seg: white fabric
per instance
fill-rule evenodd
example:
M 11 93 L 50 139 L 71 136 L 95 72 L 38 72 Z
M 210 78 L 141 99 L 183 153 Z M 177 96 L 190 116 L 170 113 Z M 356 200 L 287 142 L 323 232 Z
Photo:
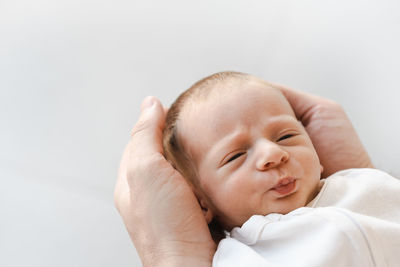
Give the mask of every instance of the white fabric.
M 322 266 L 347 266 L 351 267 L 386 266 L 390 267 L 400 266 L 400 181 L 381 171 L 373 169 L 350 169 L 337 173 L 322 181 L 323 185 L 319 193 L 314 200 L 309 203 L 307 207 L 300 208 L 285 215 L 277 214 L 270 214 L 266 216 L 254 215 L 241 227 L 234 228 L 229 235 L 219 243 L 218 248 L 213 260 L 213 266 L 292 266 L 303 267 Z

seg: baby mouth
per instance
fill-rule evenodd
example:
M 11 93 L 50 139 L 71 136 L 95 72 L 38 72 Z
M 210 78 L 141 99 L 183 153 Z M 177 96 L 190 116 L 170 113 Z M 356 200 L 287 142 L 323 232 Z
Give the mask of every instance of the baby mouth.
M 290 194 L 295 190 L 296 186 L 296 180 L 292 177 L 286 177 L 282 179 L 270 190 L 277 192 L 280 196 L 286 196 Z

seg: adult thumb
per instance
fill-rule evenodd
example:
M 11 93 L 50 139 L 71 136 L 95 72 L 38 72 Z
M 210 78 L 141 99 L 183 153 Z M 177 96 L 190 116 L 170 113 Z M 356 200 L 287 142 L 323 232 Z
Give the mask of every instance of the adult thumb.
M 149 96 L 144 99 L 141 105 L 141 113 L 139 118 L 137 122 L 133 128 L 131 132 L 131 140 L 133 151 L 131 151 L 131 156 L 136 156 L 141 157 L 152 154 L 157 153 L 162 153 L 162 133 L 165 121 L 165 114 L 163 106 L 157 98 L 152 96 Z

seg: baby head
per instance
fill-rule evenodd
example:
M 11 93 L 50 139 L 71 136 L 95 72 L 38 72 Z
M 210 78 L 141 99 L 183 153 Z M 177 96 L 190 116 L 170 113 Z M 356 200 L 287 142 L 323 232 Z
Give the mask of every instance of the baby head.
M 167 115 L 163 138 L 163 143 L 165 156 L 171 163 L 188 181 L 196 195 L 208 223 L 215 220 L 226 230 L 230 230 L 234 227 L 240 226 L 253 215 L 266 215 L 270 213 L 278 213 L 285 214 L 295 209 L 306 205 L 316 195 L 322 169 L 317 154 L 309 137 L 301 123 L 297 120 L 293 110 L 281 91 L 263 80 L 247 74 L 235 72 L 221 72 L 202 79 L 178 97 L 169 110 Z

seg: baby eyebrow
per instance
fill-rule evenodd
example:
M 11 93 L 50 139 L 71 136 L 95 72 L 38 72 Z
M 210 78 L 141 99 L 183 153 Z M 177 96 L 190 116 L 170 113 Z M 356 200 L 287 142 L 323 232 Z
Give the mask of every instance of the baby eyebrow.
M 241 141 L 245 139 L 246 132 L 242 132 L 240 133 L 235 134 L 232 136 L 228 136 L 223 139 L 218 146 L 220 149 L 218 150 L 226 149 L 230 147 L 234 144 L 240 143 Z
M 246 132 L 244 131 L 240 131 L 242 132 L 237 132 L 226 136 L 215 145 L 214 146 L 209 152 L 210 155 L 214 158 L 220 159 L 225 157 L 226 155 L 233 146 L 240 143 L 241 142 L 245 139 Z
M 281 124 L 294 124 L 298 125 L 300 123 L 301 125 L 301 122 L 296 118 L 291 116 L 285 115 L 284 115 L 276 118 L 268 124 L 268 128 L 269 127 Z

